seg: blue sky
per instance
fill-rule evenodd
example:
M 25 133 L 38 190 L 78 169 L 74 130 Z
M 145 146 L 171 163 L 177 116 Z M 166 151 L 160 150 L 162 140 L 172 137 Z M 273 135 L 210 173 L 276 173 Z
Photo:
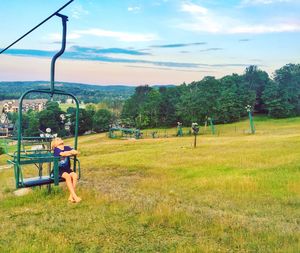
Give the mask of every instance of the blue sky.
M 63 58 L 58 62 L 56 79 L 60 81 L 82 82 L 97 84 L 176 84 L 198 80 L 208 75 L 219 77 L 233 73 L 242 73 L 247 66 L 254 64 L 271 74 L 286 63 L 299 63 L 300 49 L 300 0 L 222 0 L 218 1 L 200 0 L 93 0 L 76 0 L 61 13 L 69 16 L 67 50 Z M 60 49 L 61 26 L 59 18 L 54 18 L 0 57 L 0 80 L 48 80 L 50 61 L 54 51 Z M 66 0 L 11 0 L 1 2 L 0 28 L 2 33 L 0 44 L 0 48 L 4 48 L 64 4 Z

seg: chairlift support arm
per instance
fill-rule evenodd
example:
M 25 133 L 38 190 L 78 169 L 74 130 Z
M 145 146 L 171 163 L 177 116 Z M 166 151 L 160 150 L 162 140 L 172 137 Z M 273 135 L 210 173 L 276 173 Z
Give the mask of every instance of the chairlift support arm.
M 67 25 L 68 17 L 64 15 L 57 13 L 56 16 L 60 17 L 62 21 L 63 30 L 62 39 L 62 43 L 60 51 L 55 54 L 52 59 L 51 64 L 51 75 L 50 80 L 51 84 L 51 95 L 52 97 L 54 92 L 54 88 L 55 68 L 55 64 L 57 59 L 64 53 L 66 46 Z

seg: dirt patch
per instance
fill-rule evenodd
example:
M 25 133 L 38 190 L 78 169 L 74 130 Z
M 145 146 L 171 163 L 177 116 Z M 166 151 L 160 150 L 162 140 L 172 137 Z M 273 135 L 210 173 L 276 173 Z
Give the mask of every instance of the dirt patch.
M 125 169 L 115 168 L 108 168 L 110 169 L 105 168 L 100 170 L 95 170 L 85 175 L 84 179 L 81 180 L 81 185 L 86 188 L 88 188 L 97 193 L 97 194 L 106 195 L 110 198 L 116 200 L 126 200 L 131 199 L 134 194 L 134 189 L 137 184 L 141 180 L 145 177 L 145 173 L 137 171 L 129 171 Z

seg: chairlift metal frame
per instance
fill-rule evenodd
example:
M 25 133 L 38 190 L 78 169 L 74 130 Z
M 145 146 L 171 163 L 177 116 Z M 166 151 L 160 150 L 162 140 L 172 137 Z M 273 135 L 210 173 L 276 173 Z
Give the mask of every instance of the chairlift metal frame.
M 62 42 L 60 51 L 54 55 L 51 62 L 50 85 L 50 89 L 31 89 L 22 94 L 19 100 L 17 130 L 17 138 L 13 139 L 17 141 L 17 150 L 12 154 L 10 154 L 11 158 L 12 159 L 7 161 L 14 166 L 14 172 L 16 185 L 16 189 L 20 188 L 54 184 L 57 185 L 64 179 L 59 178 L 59 169 L 58 162 L 59 158 L 54 156 L 50 149 L 42 150 L 22 150 L 22 142 L 30 140 L 33 141 L 42 141 L 40 140 L 51 142 L 51 138 L 39 137 L 24 137 L 22 133 L 23 111 L 23 102 L 27 95 L 34 93 L 49 94 L 52 99 L 54 95 L 62 95 L 71 97 L 75 101 L 76 105 L 75 134 L 74 132 L 74 149 L 77 149 L 78 145 L 79 110 L 79 100 L 71 93 L 61 90 L 55 88 L 55 64 L 57 59 L 64 53 L 66 46 L 67 25 L 68 17 L 59 13 L 59 12 L 75 0 L 71 0 L 28 32 L 0 52 L 1 54 L 18 42 L 47 21 L 53 17 L 57 17 L 61 18 L 63 30 L 62 33 Z M 22 167 L 24 165 L 35 165 L 39 170 L 39 177 L 25 179 L 23 178 Z M 52 170 L 53 174 L 49 172 L 49 176 L 42 176 L 42 166 L 44 163 L 48 163 L 50 168 L 52 164 L 53 166 Z M 72 156 L 73 164 L 73 171 L 78 173 L 80 179 L 80 163 L 76 156 Z

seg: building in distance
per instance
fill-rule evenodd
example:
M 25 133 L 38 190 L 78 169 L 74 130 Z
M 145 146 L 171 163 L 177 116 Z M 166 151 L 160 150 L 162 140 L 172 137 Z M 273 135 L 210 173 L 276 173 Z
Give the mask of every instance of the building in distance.
M 25 99 L 23 102 L 23 111 L 26 112 L 30 110 L 30 109 L 34 111 L 41 111 L 45 109 L 46 104 L 48 100 L 46 99 Z M 14 113 L 18 112 L 18 100 L 3 100 L 5 101 L 0 101 L 0 109 L 2 113 Z

